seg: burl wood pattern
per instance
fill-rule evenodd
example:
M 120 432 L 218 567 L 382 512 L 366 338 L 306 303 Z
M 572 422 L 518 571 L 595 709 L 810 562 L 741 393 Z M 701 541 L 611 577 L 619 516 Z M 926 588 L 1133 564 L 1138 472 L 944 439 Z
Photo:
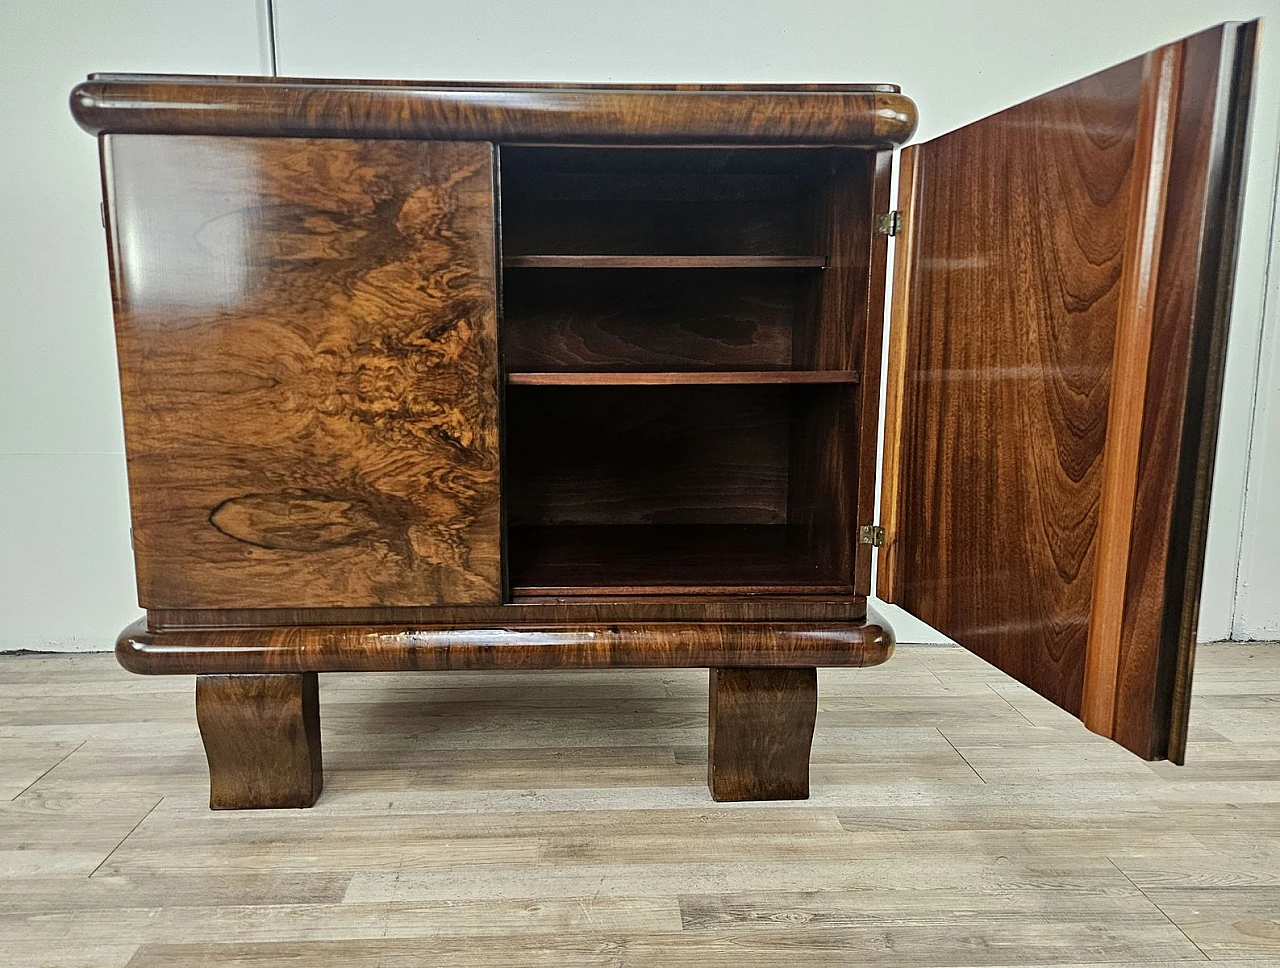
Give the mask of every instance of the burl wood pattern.
M 492 147 L 487 144 L 141 136 L 104 138 L 103 151 L 140 604 L 147 608 L 316 607 L 498 603 L 501 598 L 497 358 Z
M 70 108 L 81 126 L 92 133 L 187 134 L 326 137 L 421 138 L 564 143 L 895 144 L 907 141 L 916 126 L 916 108 L 911 100 L 887 85 L 709 86 L 506 84 L 116 74 L 94 76 L 73 89 Z
M 456 627 L 331 626 L 149 631 L 142 620 L 121 632 L 115 653 L 122 667 L 135 673 L 192 675 L 306 672 L 593 668 L 618 668 L 872 666 L 888 660 L 895 644 L 890 627 L 872 613 L 867 621 L 820 623 L 755 622 L 622 624 L 501 628 L 492 626 Z
M 809 798 L 809 758 L 817 711 L 817 670 L 813 668 L 748 669 L 742 668 L 715 668 L 710 671 L 709 695 L 708 784 L 715 801 L 803 799 Z
M 1180 756 L 1176 737 L 1185 720 L 1226 315 L 1232 272 L 1253 28 L 1236 25 L 1206 31 L 915 148 L 904 161 L 903 187 L 912 224 L 903 242 L 889 392 L 884 521 L 893 529 L 881 592 L 1143 757 Z
M 215 809 L 298 808 L 313 806 L 321 791 L 323 780 L 317 675 L 311 672 L 299 674 L 257 675 L 200 675 L 196 682 L 196 714 L 208 761 L 210 776 L 210 807 Z

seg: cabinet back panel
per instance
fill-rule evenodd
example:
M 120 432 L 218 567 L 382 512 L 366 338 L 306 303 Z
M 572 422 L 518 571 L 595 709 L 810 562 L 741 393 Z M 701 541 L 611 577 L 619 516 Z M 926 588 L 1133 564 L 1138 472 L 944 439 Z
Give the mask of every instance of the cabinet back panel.
M 766 150 L 540 149 L 504 148 L 503 153 L 503 235 L 506 254 L 676 254 L 811 255 L 805 202 L 813 192 L 823 152 Z
M 571 201 L 524 201 L 508 194 L 504 203 L 504 251 L 507 256 L 541 254 L 607 255 L 630 254 L 701 255 L 810 255 L 802 240 L 800 215 L 794 204 L 759 202 L 657 201 L 614 200 L 593 202 Z
M 504 276 L 503 354 L 508 370 L 721 369 L 786 369 L 792 364 L 792 335 L 802 278 L 791 272 L 703 270 L 626 270 L 508 270 Z
M 508 387 L 507 395 L 508 517 L 512 525 L 569 524 L 781 524 L 787 521 L 790 402 L 789 387 Z

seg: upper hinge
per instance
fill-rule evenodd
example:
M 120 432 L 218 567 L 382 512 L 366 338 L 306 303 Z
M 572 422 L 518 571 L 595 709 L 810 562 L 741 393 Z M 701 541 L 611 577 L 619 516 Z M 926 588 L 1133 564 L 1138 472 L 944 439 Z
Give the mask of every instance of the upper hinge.
M 877 235 L 890 236 L 896 236 L 901 232 L 903 225 L 903 212 L 899 210 L 894 210 L 889 212 L 881 214 L 876 217 L 875 231 Z
M 858 536 L 860 544 L 876 547 L 882 547 L 885 542 L 885 531 L 883 527 L 876 525 L 864 525 L 859 528 Z
M 100 202 L 100 221 L 103 228 L 107 229 L 107 219 L 105 206 L 105 202 Z

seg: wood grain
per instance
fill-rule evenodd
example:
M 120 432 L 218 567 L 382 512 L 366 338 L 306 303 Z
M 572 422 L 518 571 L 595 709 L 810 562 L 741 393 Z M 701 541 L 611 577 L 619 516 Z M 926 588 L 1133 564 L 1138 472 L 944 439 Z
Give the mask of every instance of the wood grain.
M 886 368 L 884 433 L 881 454 L 883 483 L 878 521 L 885 532 L 885 542 L 880 552 L 876 581 L 876 593 L 886 601 L 895 601 L 905 593 L 898 543 L 904 528 L 899 524 L 903 446 L 905 394 L 908 375 L 908 349 L 915 337 L 909 329 L 913 317 L 912 308 L 913 269 L 916 262 L 914 248 L 918 183 L 917 176 L 918 148 L 909 145 L 901 151 L 896 206 L 902 213 L 902 229 L 896 240 L 893 279 L 889 343 Z
M 1178 756 L 1174 716 L 1185 717 L 1209 475 L 1228 294 L 1232 276 L 1253 27 L 1229 24 L 1171 45 L 1152 60 L 1172 71 L 1145 84 L 1141 57 L 915 148 L 913 237 L 901 250 L 908 263 L 905 342 L 891 353 L 892 380 L 902 380 L 901 424 L 887 433 L 890 471 L 898 442 L 897 472 L 886 488 L 886 519 L 895 522 L 886 595 L 1074 714 L 1082 713 L 1086 659 L 1117 669 L 1111 696 L 1098 676 L 1090 707 L 1114 710 L 1110 725 L 1091 716 L 1089 722 L 1143 757 Z M 1141 359 L 1123 345 L 1146 342 L 1140 321 L 1150 316 L 1150 358 L 1162 364 L 1141 382 Z M 1123 594 L 1123 617 L 1117 642 L 1115 609 L 1095 615 L 1101 581 L 1107 597 Z M 1148 217 L 1133 207 L 1158 193 L 1167 180 L 1163 214 Z M 1160 109 L 1173 127 L 1171 144 L 1158 141 Z M 1152 178 L 1148 157 L 1167 158 L 1168 174 Z M 1100 524 L 1104 489 L 1113 509 Z M 1118 484 L 1136 474 L 1129 499 Z M 1113 381 L 1125 391 L 1113 401 Z
M 588 273 L 516 272 L 504 274 L 502 354 L 508 372 L 582 370 L 789 369 L 792 365 L 792 338 L 798 310 L 798 276 L 791 273 L 755 272 L 596 270 Z
M 766 255 L 680 255 L 638 254 L 605 255 L 536 254 L 532 255 L 514 255 L 504 258 L 504 268 L 593 269 L 771 269 L 825 269 L 825 258 L 820 256 Z
M 210 777 L 210 808 L 217 809 L 312 807 L 322 790 L 323 777 L 317 676 L 313 671 L 299 674 L 267 675 L 198 675 L 196 682 L 196 714 L 208 761 Z
M 577 143 L 630 143 L 893 144 L 905 142 L 916 128 L 916 109 L 911 99 L 878 86 L 749 86 L 565 85 L 317 80 L 186 75 L 104 74 L 81 83 L 71 92 L 71 109 L 80 126 L 91 133 L 176 134 L 431 139 Z
M 514 595 L 511 602 L 497 606 L 435 606 L 419 608 L 343 609 L 286 609 L 150 610 L 147 614 L 148 627 L 155 630 L 175 628 L 209 628 L 344 624 L 496 626 L 566 624 L 609 624 L 620 621 L 656 622 L 787 621 L 827 622 L 865 619 L 865 596 L 837 595 L 749 595 L 683 596 L 666 593 L 656 596 L 630 596 L 625 599 L 581 595 L 568 600 L 554 596 Z
M 619 183 L 620 198 L 582 199 L 524 198 L 504 180 L 503 231 L 507 268 L 544 269 L 684 269 L 757 269 L 805 271 L 823 268 L 823 253 L 804 246 L 800 205 L 793 199 L 770 199 L 753 201 L 721 200 L 719 174 L 687 175 L 689 199 L 649 199 L 643 175 L 603 172 L 596 177 Z M 657 167 L 668 153 L 659 149 L 643 149 Z M 719 149 L 716 154 L 761 153 L 759 149 Z
M 1161 377 L 1146 386 L 1119 666 L 1119 683 L 1123 701 L 1118 707 L 1114 738 L 1142 755 L 1182 762 L 1185 750 L 1208 520 L 1243 192 L 1244 170 L 1259 27 L 1257 21 L 1204 31 L 1183 42 L 1183 83 L 1173 141 L 1165 231 L 1153 327 L 1153 358 L 1161 361 Z
M 446 90 L 457 89 L 516 90 L 665 91 L 688 92 L 708 91 L 766 93 L 775 91 L 792 93 L 811 92 L 900 93 L 900 85 L 889 83 L 785 83 L 778 84 L 706 83 L 645 83 L 522 81 L 487 80 L 482 82 L 452 79 L 343 79 L 285 76 L 163 73 L 145 72 L 93 72 L 86 76 L 92 81 L 147 80 L 162 82 L 197 82 L 218 81 L 232 83 L 278 84 L 291 87 L 301 84 L 419 88 Z
M 876 615 L 867 622 L 819 623 L 673 623 L 533 627 L 528 629 L 366 626 L 340 626 L 148 631 L 141 620 L 123 631 L 116 645 L 116 657 L 127 670 L 146 675 L 223 675 L 353 671 L 611 668 L 869 666 L 885 662 L 893 652 L 892 630 Z
M 671 256 L 720 256 L 710 266 L 734 267 L 731 257 L 745 257 L 748 264 L 788 267 L 788 262 L 764 261 L 768 257 L 807 257 L 790 267 L 820 267 L 821 249 L 815 248 L 804 218 L 806 204 L 821 184 L 826 151 L 810 149 L 611 147 L 602 149 L 504 146 L 501 151 L 504 249 L 510 264 L 540 265 L 520 259 L 555 253 L 558 261 L 569 256 L 653 256 L 655 266 L 681 267 Z
M 1177 102 L 1182 81 L 1182 47 L 1172 44 L 1146 56 L 1137 124 L 1129 216 L 1116 324 L 1098 519 L 1097 556 L 1086 649 L 1081 718 L 1093 731 L 1109 736 L 1114 730 L 1127 573 L 1136 498 L 1139 449 L 1143 417 L 1142 402 L 1149 379 L 1160 251 L 1163 238 Z
M 877 179 L 877 156 L 873 151 L 828 151 L 824 176 L 809 202 L 807 220 L 812 238 L 808 247 L 827 254 L 828 269 L 808 279 L 808 304 L 793 339 L 793 363 L 797 368 L 846 369 L 864 376 L 864 339 L 883 313 L 882 296 L 874 309 L 871 300 L 871 275 L 874 271 L 873 252 L 884 244 L 874 233 L 872 214 L 885 172 Z M 813 395 L 807 405 L 793 410 L 789 519 L 797 542 L 813 550 L 829 571 L 866 592 L 870 573 L 855 575 L 857 560 L 871 561 L 856 545 L 859 490 L 875 483 L 860 458 L 875 451 L 858 418 L 863 402 L 879 412 L 875 396 L 848 388 Z M 878 354 L 867 370 L 878 370 Z
M 794 531 L 784 524 L 683 524 L 669 525 L 636 525 L 512 527 L 510 534 L 510 571 L 513 594 L 522 597 L 694 595 L 842 594 L 851 591 L 844 575 L 834 571 L 816 547 L 795 541 Z
M 786 386 L 722 386 L 512 387 L 508 389 L 506 458 L 508 518 L 511 525 L 782 524 L 786 522 L 788 439 L 792 390 Z
M 308 607 L 498 603 L 500 598 L 496 309 L 492 148 L 482 144 L 112 136 L 102 142 L 140 604 L 149 608 Z
M 763 669 L 719 668 L 711 670 L 709 692 L 708 783 L 715 801 L 809 799 L 809 756 L 817 710 L 817 674 L 814 668 Z
M 880 456 L 880 407 L 886 290 L 889 270 L 888 256 L 889 238 L 872 230 L 866 258 L 867 295 L 861 304 L 865 306 L 865 321 L 861 326 L 862 344 L 855 352 L 861 379 L 854 415 L 856 421 L 856 450 L 852 457 L 852 465 L 858 469 L 852 522 L 855 527 L 877 521 L 878 482 L 874 470 Z M 893 152 L 878 151 L 869 165 L 869 213 L 888 212 L 892 205 L 891 195 Z M 857 538 L 851 535 L 853 564 L 853 585 L 856 594 L 870 595 L 872 586 L 872 565 L 877 551 L 873 546 L 857 543 Z M 851 260 L 856 265 L 862 266 L 861 260 Z
M 683 371 L 670 370 L 666 371 L 622 371 L 610 372 L 598 371 L 508 372 L 507 383 L 513 385 L 574 386 L 775 385 L 833 384 L 853 384 L 859 382 L 859 373 L 847 370 L 827 370 Z
M 1074 714 L 1080 711 L 1085 647 L 1096 554 L 1097 517 L 1120 278 L 1123 268 L 1142 64 L 1139 58 L 915 147 L 915 193 L 913 211 L 908 320 L 902 384 L 901 427 L 885 434 L 902 438 L 897 480 L 885 482 L 896 494 L 894 601 Z

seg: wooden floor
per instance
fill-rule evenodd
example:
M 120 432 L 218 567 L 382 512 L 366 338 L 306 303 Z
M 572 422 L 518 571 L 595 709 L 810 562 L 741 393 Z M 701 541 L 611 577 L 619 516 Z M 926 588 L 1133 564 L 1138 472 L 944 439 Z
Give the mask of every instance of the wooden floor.
M 1242 966 L 1280 965 L 1280 645 L 1222 645 L 1201 647 L 1188 767 L 1143 764 L 963 651 L 905 646 L 881 669 L 823 671 L 810 802 L 714 806 L 705 789 L 706 672 L 699 671 L 321 676 L 327 789 L 310 811 L 211 813 L 189 679 L 130 677 L 108 656 L 0 656 L 0 968 L 252 966 L 258 968 L 461 966 L 647 967 L 1157 965 L 1210 960 Z

